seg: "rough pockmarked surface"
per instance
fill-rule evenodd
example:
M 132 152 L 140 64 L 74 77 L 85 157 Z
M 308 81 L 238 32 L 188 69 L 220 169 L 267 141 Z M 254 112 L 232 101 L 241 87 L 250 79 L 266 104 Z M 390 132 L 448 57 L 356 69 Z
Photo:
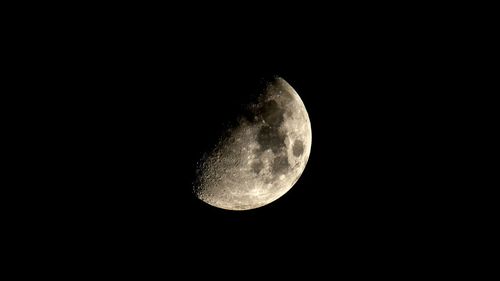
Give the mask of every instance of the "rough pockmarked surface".
M 194 191 L 198 198 L 213 206 L 230 210 L 245 210 L 257 208 L 269 204 L 285 194 L 297 182 L 305 167 L 310 154 L 312 137 L 310 120 L 302 100 L 292 87 L 283 78 L 277 78 L 270 82 L 255 104 L 250 105 L 250 114 L 238 119 L 237 125 L 227 131 L 215 147 L 200 163 Z

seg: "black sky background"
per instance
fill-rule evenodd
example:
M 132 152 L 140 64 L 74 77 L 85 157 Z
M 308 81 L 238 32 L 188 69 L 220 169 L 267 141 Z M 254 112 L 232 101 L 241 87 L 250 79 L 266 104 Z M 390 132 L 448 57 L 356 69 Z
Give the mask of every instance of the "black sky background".
M 369 13 L 343 15 L 337 11 L 336 17 L 321 15 L 312 19 L 279 17 L 272 22 L 232 25 L 238 17 L 225 20 L 199 20 L 197 24 L 188 24 L 166 17 L 140 17 L 140 22 L 128 18 L 94 25 L 77 24 L 41 38 L 40 42 L 62 42 L 49 48 L 51 56 L 44 56 L 38 65 L 52 65 L 50 70 L 39 68 L 57 82 L 53 92 L 63 93 L 52 101 L 59 111 L 53 117 L 64 130 L 57 144 L 64 152 L 58 162 L 60 176 L 48 196 L 58 204 L 48 206 L 53 216 L 40 215 L 47 223 L 42 228 L 63 228 L 56 238 L 75 243 L 86 251 L 124 257 L 140 253 L 149 256 L 169 256 L 190 263 L 220 255 L 238 260 L 249 254 L 259 254 L 270 261 L 276 257 L 291 259 L 315 256 L 317 251 L 326 253 L 338 262 L 353 265 L 362 257 L 372 263 L 386 255 L 391 263 L 410 253 L 439 253 L 450 240 L 446 227 L 457 219 L 446 203 L 454 197 L 441 175 L 448 172 L 444 159 L 449 160 L 449 143 L 440 137 L 450 129 L 449 117 L 441 110 L 454 105 L 446 86 L 458 82 L 449 69 L 459 65 L 452 48 L 443 42 L 450 32 L 423 25 L 418 21 L 404 21 L 404 14 L 388 20 Z M 243 212 L 220 210 L 199 201 L 191 192 L 196 162 L 219 135 L 222 123 L 230 121 L 263 79 L 274 75 L 281 76 L 295 88 L 308 110 L 312 126 L 312 151 L 303 175 L 292 189 L 281 198 L 265 207 Z
M 113 233 L 129 230 L 142 236 L 159 238 L 163 235 L 217 237 L 217 241 L 266 240 L 267 235 L 293 237 L 300 244 L 305 233 L 306 243 L 344 241 L 340 245 L 372 245 L 369 241 L 377 240 L 376 245 L 408 239 L 415 241 L 426 235 L 424 225 L 440 222 L 433 215 L 440 194 L 436 194 L 435 185 L 423 180 L 430 172 L 425 159 L 432 137 L 421 134 L 436 98 L 429 81 L 434 79 L 426 69 L 426 53 L 415 47 L 394 49 L 389 45 L 402 44 L 391 35 L 359 39 L 326 37 L 324 42 L 312 42 L 302 38 L 297 46 L 287 40 L 295 37 L 272 30 L 262 39 L 226 39 L 208 46 L 198 41 L 192 50 L 174 49 L 165 51 L 164 46 L 145 47 L 132 56 L 128 47 L 125 52 L 110 50 L 109 70 L 105 62 L 103 71 L 89 73 L 91 84 L 99 90 L 91 94 L 90 103 L 99 110 L 91 138 L 93 158 L 88 166 L 90 178 L 98 182 L 87 191 L 86 199 L 97 204 L 96 212 L 90 211 L 99 226 Z M 313 140 L 311 156 L 302 177 L 293 189 L 280 199 L 265 207 L 246 212 L 233 212 L 216 209 L 196 199 L 191 193 L 195 164 L 220 133 L 221 125 L 234 117 L 249 95 L 255 92 L 262 79 L 274 75 L 282 76 L 297 90 L 308 110 L 312 124 Z M 94 84 L 95 79 L 104 79 L 102 83 Z M 381 47 L 374 42 L 385 42 Z M 95 67 L 102 68 L 100 61 Z

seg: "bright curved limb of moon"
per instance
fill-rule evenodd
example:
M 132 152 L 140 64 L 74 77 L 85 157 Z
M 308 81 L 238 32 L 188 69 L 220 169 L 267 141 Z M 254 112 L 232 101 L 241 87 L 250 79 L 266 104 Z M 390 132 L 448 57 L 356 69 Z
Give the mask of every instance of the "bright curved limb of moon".
M 228 130 L 211 152 L 200 161 L 194 191 L 197 197 L 210 205 L 227 210 L 247 210 L 256 208 L 269 204 L 282 196 L 291 189 L 298 180 L 304 170 L 310 154 L 312 137 L 309 116 L 301 99 L 294 89 L 282 78 L 277 78 L 267 84 L 265 91 L 260 95 L 256 103 L 250 105 L 249 110 L 250 114 L 245 117 L 240 117 L 236 126 Z

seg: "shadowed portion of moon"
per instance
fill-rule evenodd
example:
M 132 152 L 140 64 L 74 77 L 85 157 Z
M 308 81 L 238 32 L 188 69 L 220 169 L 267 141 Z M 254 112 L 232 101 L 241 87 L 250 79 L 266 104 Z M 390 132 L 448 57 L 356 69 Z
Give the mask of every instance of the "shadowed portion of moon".
M 268 83 L 266 89 L 248 106 L 248 110 L 242 113 L 237 122 L 224 133 L 215 147 L 200 162 L 197 179 L 194 185 L 194 192 L 199 199 L 213 206 L 230 210 L 245 210 L 257 208 L 270 203 L 282 196 L 293 186 L 303 172 L 310 153 L 311 141 L 311 127 L 307 112 L 300 98 L 293 88 L 284 79 L 276 78 Z

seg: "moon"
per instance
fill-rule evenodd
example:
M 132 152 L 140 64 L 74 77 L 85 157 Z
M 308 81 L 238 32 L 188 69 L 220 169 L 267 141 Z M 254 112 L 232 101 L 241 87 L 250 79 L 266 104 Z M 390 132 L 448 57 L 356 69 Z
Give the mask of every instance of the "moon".
M 264 90 L 253 103 L 248 106 L 247 112 L 238 118 L 235 126 L 229 128 L 212 150 L 200 160 L 197 170 L 197 174 L 193 190 L 196 197 L 212 206 L 228 210 L 249 210 L 264 206 L 278 199 L 290 190 L 299 179 L 305 168 L 310 155 L 312 138 L 310 119 L 303 103 L 296 91 L 282 78 L 278 77 L 268 81 Z

